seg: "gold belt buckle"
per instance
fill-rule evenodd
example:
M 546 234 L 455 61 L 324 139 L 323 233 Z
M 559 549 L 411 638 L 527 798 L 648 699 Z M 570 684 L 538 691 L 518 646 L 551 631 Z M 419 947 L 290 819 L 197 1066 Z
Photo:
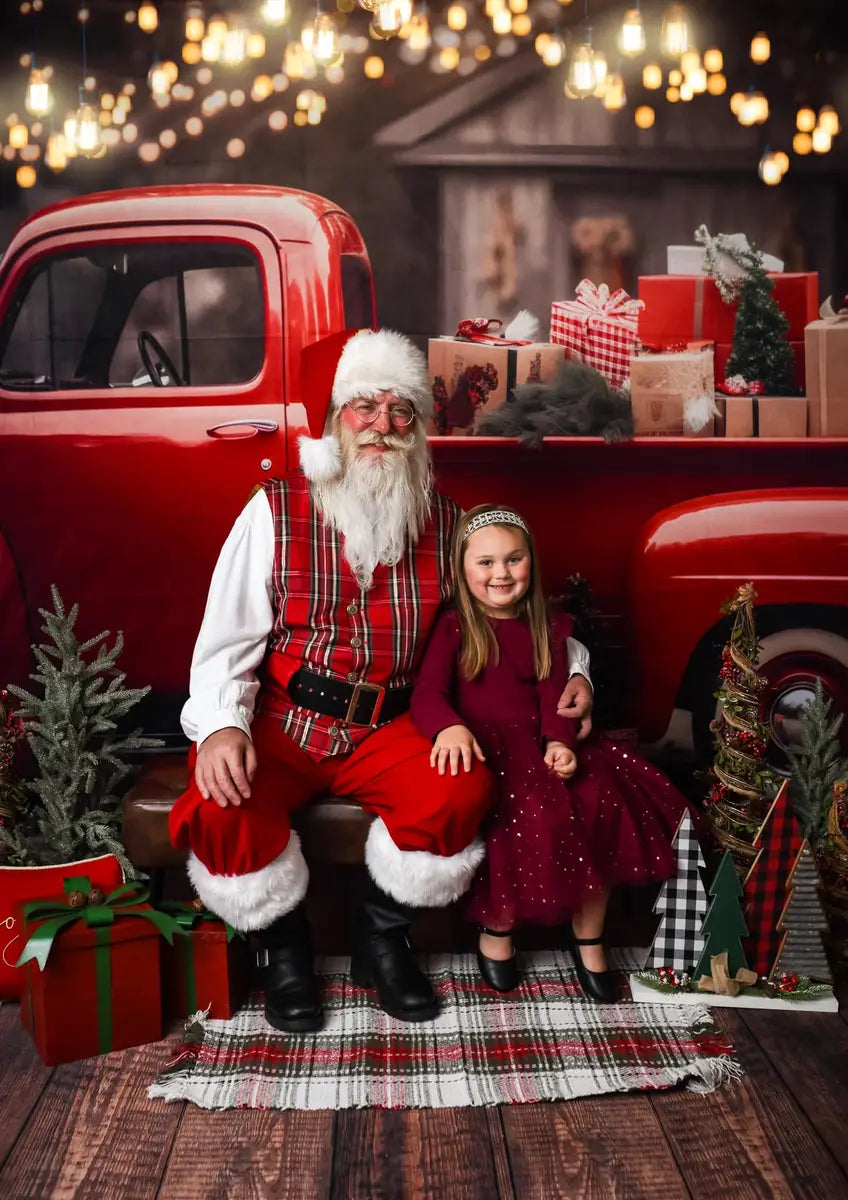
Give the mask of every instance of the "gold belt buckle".
M 368 683 L 364 681 L 357 681 L 353 688 L 353 692 L 344 719 L 345 725 L 356 724 L 365 724 L 376 727 L 385 696 L 386 689 L 381 686 Z M 357 708 L 360 696 L 362 691 L 378 693 L 369 723 L 355 722 L 353 718 Z

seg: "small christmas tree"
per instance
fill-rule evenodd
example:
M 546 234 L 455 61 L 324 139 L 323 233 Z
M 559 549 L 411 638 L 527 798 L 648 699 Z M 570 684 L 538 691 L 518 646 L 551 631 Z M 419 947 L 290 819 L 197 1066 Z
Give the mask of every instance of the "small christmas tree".
M 751 934 L 745 943 L 745 951 L 751 967 L 760 975 L 769 976 L 783 940 L 778 923 L 785 904 L 791 877 L 803 844 L 800 828 L 790 805 L 788 787 L 784 782 L 753 844 L 760 851 L 744 884 L 746 921 Z
M 726 366 L 727 377 L 740 375 L 746 383 L 761 382 L 767 395 L 791 395 L 797 392 L 794 380 L 794 351 L 785 336 L 790 324 L 772 296 L 774 284 L 765 271 L 762 254 L 754 245 L 740 247 L 722 236 L 711 238 L 705 226 L 696 231 L 696 240 L 705 246 L 704 260 L 707 271 L 714 276 L 723 299 L 729 303 L 739 300 L 734 331 L 732 351 Z M 728 276 L 721 266 L 721 256 L 728 256 L 742 271 L 741 278 Z
M 0 828 L 0 857 L 24 857 L 24 865 L 61 863 L 103 853 L 115 854 L 129 877 L 136 876 L 119 840 L 120 798 L 115 790 L 131 769 L 120 756 L 160 744 L 156 739 L 138 737 L 138 730 L 126 736 L 117 736 L 117 723 L 150 689 L 123 689 L 124 675 L 114 666 L 124 644 L 120 632 L 111 648 L 106 647 L 107 631 L 80 644 L 74 632 L 79 606 L 66 613 L 58 590 L 52 587 L 54 611 L 39 610 L 45 622 L 42 628 L 52 642 L 33 647 L 38 670 L 30 677 L 39 686 L 40 696 L 10 684 L 9 690 L 22 700 L 19 712 L 39 774 L 25 785 L 29 798 L 27 821 L 16 821 L 8 838 Z
M 827 922 L 819 895 L 819 879 L 809 844 L 805 840 L 790 878 L 786 903 L 778 923 L 779 929 L 785 932 L 770 975 L 772 979 L 785 973 L 826 982 L 830 981 L 831 975 L 822 945 L 821 934 L 827 931 Z
M 740 903 L 743 893 L 730 852 L 723 855 L 709 890 L 712 900 L 701 927 L 701 933 L 705 940 L 705 944 L 694 970 L 693 980 L 711 974 L 711 958 L 727 953 L 727 974 L 733 977 L 738 970 L 746 968 L 747 964 L 741 941 L 748 932 Z
M 707 818 L 720 845 L 732 853 L 741 879 L 746 877 L 756 856 L 753 841 L 761 827 L 778 785 L 778 779 L 765 763 L 769 732 L 760 717 L 759 695 L 766 683 L 756 672 L 758 648 L 753 609 L 756 596 L 752 583 L 741 586 L 724 611 L 734 615 L 730 638 L 723 651 L 718 693 L 719 710 L 713 725 L 715 749 L 714 764 L 708 774 L 711 786 L 707 798 Z
M 705 865 L 700 845 L 695 834 L 690 813 L 686 810 L 681 819 L 673 843 L 678 865 L 676 876 L 664 883 L 652 910 L 662 917 L 644 966 L 657 968 L 665 967 L 678 972 L 691 972 L 704 947 L 701 925 L 708 906 L 707 896 L 700 874 Z
M 788 750 L 791 765 L 790 792 L 803 833 L 810 841 L 814 849 L 818 849 L 827 834 L 828 820 L 833 800 L 834 785 L 839 781 L 848 779 L 848 760 L 842 754 L 838 735 L 843 721 L 843 714 L 832 715 L 832 700 L 825 696 L 821 679 L 816 679 L 814 697 L 803 709 L 800 718 L 801 745 Z

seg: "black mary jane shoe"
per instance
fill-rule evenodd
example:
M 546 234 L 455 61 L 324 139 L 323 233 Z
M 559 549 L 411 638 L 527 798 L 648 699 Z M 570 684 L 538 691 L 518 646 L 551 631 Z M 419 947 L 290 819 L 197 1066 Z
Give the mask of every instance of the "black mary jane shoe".
M 597 1004 L 610 1004 L 617 1003 L 619 999 L 619 990 L 615 979 L 611 971 L 607 970 L 599 972 L 589 970 L 584 964 L 579 947 L 586 945 L 602 945 L 602 937 L 582 939 L 575 937 L 572 931 L 569 937 L 568 947 L 571 951 L 578 980 L 586 997 Z
M 503 993 L 513 991 L 519 986 L 520 980 L 515 951 L 509 959 L 503 960 L 492 959 L 487 956 L 478 948 L 477 953 L 477 960 L 478 968 L 483 979 L 493 990 Z M 479 932 L 496 937 L 510 937 L 513 931 L 498 931 L 482 926 L 478 926 Z

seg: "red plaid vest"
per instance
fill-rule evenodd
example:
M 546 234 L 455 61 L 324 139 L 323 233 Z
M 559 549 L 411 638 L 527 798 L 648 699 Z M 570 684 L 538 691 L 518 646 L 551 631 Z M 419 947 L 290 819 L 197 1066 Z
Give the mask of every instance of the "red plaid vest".
M 450 549 L 460 510 L 453 500 L 434 492 L 431 516 L 416 545 L 410 545 L 404 558 L 394 567 L 377 566 L 371 589 L 362 592 L 343 555 L 340 535 L 325 524 L 312 499 L 307 479 L 299 474 L 287 480 L 271 480 L 263 484 L 271 508 L 275 530 L 275 552 L 272 582 L 275 618 L 265 662 L 260 710 L 280 716 L 282 728 L 314 759 L 348 753 L 370 733 L 369 727 L 347 726 L 334 718 L 293 705 L 285 689 L 289 679 L 300 666 L 352 683 L 362 681 L 393 688 L 412 684 L 421 654 L 440 607 L 452 594 Z

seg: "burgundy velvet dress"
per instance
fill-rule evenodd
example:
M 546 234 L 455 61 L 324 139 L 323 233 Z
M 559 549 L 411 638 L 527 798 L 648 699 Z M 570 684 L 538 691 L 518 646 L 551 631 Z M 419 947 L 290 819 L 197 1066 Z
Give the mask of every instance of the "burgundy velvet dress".
M 431 740 L 448 725 L 465 724 L 475 735 L 499 786 L 499 801 L 483 830 L 488 852 L 468 895 L 468 918 L 502 930 L 525 924 L 556 924 L 569 919 L 595 891 L 622 884 L 642 884 L 671 877 L 677 869 L 671 842 L 686 801 L 661 773 L 628 747 L 619 746 L 603 737 L 576 744 L 576 722 L 556 715 L 556 707 L 568 676 L 566 642 L 571 630 L 570 617 L 554 618 L 552 639 L 553 667 L 548 680 L 536 680 L 530 632 L 522 618 L 490 619 L 500 654 L 473 682 L 462 677 L 459 665 L 461 635 L 457 614 L 449 610 L 441 615 L 428 644 L 412 699 L 412 718 L 421 732 Z M 578 771 L 566 783 L 544 764 L 544 748 L 548 740 L 561 741 L 575 750 Z

